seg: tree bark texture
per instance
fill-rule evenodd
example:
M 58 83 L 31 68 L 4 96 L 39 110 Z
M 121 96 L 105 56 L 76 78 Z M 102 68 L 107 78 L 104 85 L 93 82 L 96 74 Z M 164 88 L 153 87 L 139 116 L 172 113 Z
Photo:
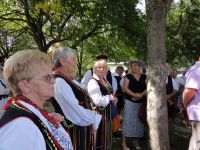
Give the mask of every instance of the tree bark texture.
M 147 35 L 148 63 L 148 67 L 147 74 L 148 78 L 147 89 L 148 94 L 147 105 L 147 119 L 149 127 L 150 149 L 155 150 L 170 150 L 169 138 L 168 129 L 167 110 L 166 89 L 166 66 L 165 61 L 166 63 L 165 44 L 165 32 L 167 5 L 166 0 L 146 0 L 147 20 L 148 25 L 147 30 Z

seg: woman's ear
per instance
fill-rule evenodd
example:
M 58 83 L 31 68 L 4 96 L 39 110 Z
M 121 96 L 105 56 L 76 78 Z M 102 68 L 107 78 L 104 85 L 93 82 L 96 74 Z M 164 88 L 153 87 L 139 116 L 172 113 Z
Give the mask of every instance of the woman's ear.
M 29 86 L 29 82 L 28 81 L 24 79 L 24 80 L 19 81 L 17 84 L 18 88 L 20 89 L 22 93 L 28 93 L 30 90 Z
M 64 57 L 60 57 L 59 60 L 61 65 L 63 66 L 66 61 Z

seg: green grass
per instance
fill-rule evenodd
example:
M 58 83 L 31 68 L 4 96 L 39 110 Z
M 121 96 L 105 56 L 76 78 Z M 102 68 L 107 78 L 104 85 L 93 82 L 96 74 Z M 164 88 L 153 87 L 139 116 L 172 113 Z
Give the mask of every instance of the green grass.
M 171 150 L 187 150 L 188 148 L 191 132 L 191 127 L 189 126 L 185 126 L 182 122 L 182 115 L 181 113 L 177 113 L 173 121 L 172 128 L 170 132 L 171 136 L 170 135 L 171 139 L 170 138 L 171 146 Z
M 171 125 L 170 132 L 170 144 L 171 150 L 187 150 L 188 148 L 191 131 L 191 129 L 188 125 L 187 128 L 182 122 L 182 117 L 180 113 L 178 113 L 173 120 L 172 127 Z M 113 138 L 113 150 L 121 150 L 121 139 L 119 138 Z M 142 150 L 148 150 L 148 139 L 146 135 L 145 137 L 140 140 L 140 143 Z M 132 145 L 132 138 L 128 138 L 127 140 L 127 144 L 131 150 L 135 150 L 134 149 Z

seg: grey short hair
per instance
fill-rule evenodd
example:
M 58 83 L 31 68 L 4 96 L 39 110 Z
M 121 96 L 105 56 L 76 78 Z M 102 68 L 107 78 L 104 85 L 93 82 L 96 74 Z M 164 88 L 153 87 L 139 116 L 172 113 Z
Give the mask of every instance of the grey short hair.
M 53 51 L 52 57 L 52 61 L 55 66 L 55 67 L 59 68 L 57 67 L 61 67 L 60 58 L 62 57 L 66 59 L 67 60 L 73 56 L 76 55 L 76 51 L 75 50 L 68 47 L 57 47 L 59 48 L 55 48 Z

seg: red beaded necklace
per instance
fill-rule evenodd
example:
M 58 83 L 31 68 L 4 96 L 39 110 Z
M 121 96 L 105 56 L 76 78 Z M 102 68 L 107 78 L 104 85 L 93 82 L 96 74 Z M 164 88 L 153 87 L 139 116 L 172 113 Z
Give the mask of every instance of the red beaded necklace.
M 50 116 L 46 110 L 41 108 L 36 104 L 28 98 L 24 96 L 15 96 L 17 97 L 13 97 L 12 100 L 13 102 L 14 100 L 17 104 L 22 105 L 17 101 L 23 101 L 27 103 L 35 108 L 40 111 L 41 114 L 50 122 L 57 128 L 58 128 L 59 124 L 56 120 L 56 119 Z

